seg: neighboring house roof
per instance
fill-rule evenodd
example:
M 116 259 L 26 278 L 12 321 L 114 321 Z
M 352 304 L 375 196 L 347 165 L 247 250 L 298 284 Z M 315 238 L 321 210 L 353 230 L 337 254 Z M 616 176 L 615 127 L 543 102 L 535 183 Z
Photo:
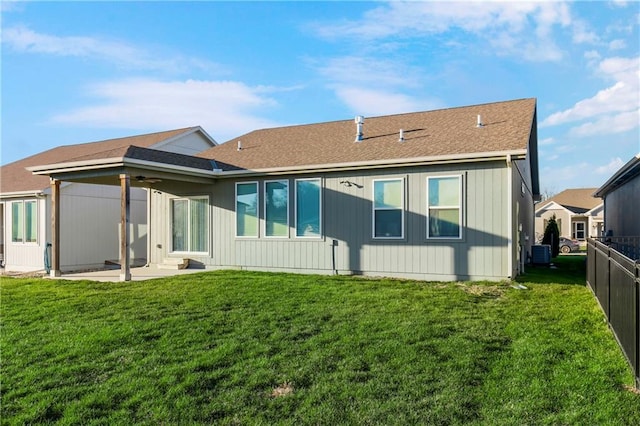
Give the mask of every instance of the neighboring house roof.
M 197 156 L 213 159 L 226 171 L 238 170 L 309 169 L 330 165 L 364 165 L 414 163 L 421 159 L 425 161 L 485 157 L 492 153 L 519 155 L 523 158 L 527 155 L 531 136 L 535 129 L 536 99 L 525 99 L 446 109 L 375 117 L 364 118 L 362 142 L 355 142 L 357 132 L 354 120 L 347 120 L 256 130 L 204 151 Z M 483 126 L 477 127 L 477 115 L 481 115 Z M 404 142 L 398 141 L 401 128 L 404 134 Z
M 49 176 L 35 175 L 28 171 L 27 167 L 71 161 L 78 158 L 89 157 L 93 155 L 104 155 L 110 151 L 126 149 L 132 145 L 144 148 L 163 144 L 167 141 L 199 130 L 204 131 L 198 126 L 166 131 L 81 144 L 60 146 L 9 164 L 0 167 L 0 194 L 5 194 L 25 192 L 39 192 L 49 187 Z M 211 138 L 205 133 L 206 138 Z
M 640 175 L 640 152 L 624 165 L 606 182 L 601 187 L 594 191 L 593 196 L 596 197 L 604 197 L 615 189 L 623 185 L 628 181 Z
M 540 203 L 536 207 L 536 212 L 543 210 L 553 203 L 555 203 L 576 214 L 583 214 L 602 204 L 602 200 L 596 198 L 592 195 L 597 188 L 575 188 L 573 189 L 567 189 Z

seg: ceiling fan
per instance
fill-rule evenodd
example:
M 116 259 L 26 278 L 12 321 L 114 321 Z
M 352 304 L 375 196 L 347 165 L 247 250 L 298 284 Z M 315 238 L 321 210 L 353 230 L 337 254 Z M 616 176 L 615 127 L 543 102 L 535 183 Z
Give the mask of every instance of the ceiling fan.
M 148 177 L 140 175 L 135 177 L 136 181 L 143 183 L 153 184 L 161 182 L 162 180 L 161 178 L 153 177 Z

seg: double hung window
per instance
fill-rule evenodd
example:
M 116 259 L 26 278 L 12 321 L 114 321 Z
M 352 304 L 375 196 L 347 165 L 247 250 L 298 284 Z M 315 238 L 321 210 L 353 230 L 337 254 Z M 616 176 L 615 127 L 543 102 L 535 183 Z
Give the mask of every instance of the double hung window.
M 284 180 L 278 181 L 265 181 L 265 197 L 264 204 L 265 232 L 266 237 L 289 237 L 289 215 L 288 192 L 288 181 Z
M 304 237 L 317 238 L 322 235 L 321 222 L 321 179 L 299 179 L 295 181 L 295 207 L 296 229 L 296 237 Z
M 373 238 L 387 238 L 398 239 L 404 237 L 404 179 L 387 179 L 383 180 L 373 180 Z
M 439 177 L 431 177 L 427 178 L 427 238 L 449 238 L 458 239 L 462 238 L 462 176 L 443 176 Z
M 207 252 L 208 248 L 208 211 L 209 201 L 207 196 L 202 197 L 178 198 L 171 200 L 172 252 L 191 252 L 200 253 Z
M 258 237 L 258 182 L 247 182 L 245 183 L 236 183 L 236 237 Z
M 38 228 L 37 223 L 37 200 L 13 201 L 12 204 L 12 226 L 11 230 L 12 242 L 21 243 L 37 243 L 37 232 Z

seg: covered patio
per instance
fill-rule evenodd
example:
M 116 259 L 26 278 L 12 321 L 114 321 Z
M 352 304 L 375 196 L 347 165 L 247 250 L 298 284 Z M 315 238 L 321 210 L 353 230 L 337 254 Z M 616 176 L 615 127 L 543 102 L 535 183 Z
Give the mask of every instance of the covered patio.
M 150 266 L 129 267 L 129 279 L 126 281 L 141 281 L 162 278 L 179 275 L 183 275 L 197 273 L 207 271 L 204 269 L 197 268 L 175 269 L 162 269 L 155 265 L 148 265 Z M 68 280 L 85 280 L 103 282 L 121 282 L 121 269 L 107 269 L 96 271 L 85 271 L 62 273 L 56 277 L 49 276 L 49 278 L 63 279 Z
M 68 162 L 29 167 L 28 169 L 35 174 L 48 175 L 51 180 L 52 205 L 51 210 L 51 223 L 52 235 L 50 276 L 54 278 L 75 279 L 90 279 L 100 281 L 120 281 L 141 280 L 194 272 L 202 272 L 204 269 L 163 269 L 148 262 L 145 267 L 132 268 L 129 228 L 130 190 L 131 186 L 143 187 L 152 190 L 171 186 L 177 183 L 210 184 L 217 171 L 217 165 L 211 160 L 185 155 L 132 146 L 74 159 Z M 77 182 L 119 186 L 121 190 L 121 210 L 119 232 L 119 260 L 120 268 L 88 272 L 62 273 L 60 261 L 60 182 Z

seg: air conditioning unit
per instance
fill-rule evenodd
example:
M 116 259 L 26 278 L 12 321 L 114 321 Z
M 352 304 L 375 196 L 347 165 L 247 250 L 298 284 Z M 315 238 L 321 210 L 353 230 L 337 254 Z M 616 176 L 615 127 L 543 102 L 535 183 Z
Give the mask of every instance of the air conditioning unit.
M 549 265 L 551 262 L 551 246 L 547 244 L 542 245 L 532 245 L 532 263 L 534 264 Z

